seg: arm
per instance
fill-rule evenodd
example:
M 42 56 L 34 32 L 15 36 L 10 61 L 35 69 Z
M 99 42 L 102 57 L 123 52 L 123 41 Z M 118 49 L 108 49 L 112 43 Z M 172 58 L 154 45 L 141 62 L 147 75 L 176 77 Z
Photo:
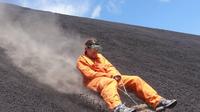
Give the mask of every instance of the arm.
M 107 66 L 108 75 L 109 74 L 111 74 L 111 77 L 118 76 L 116 75 L 121 75 L 121 73 L 109 62 L 106 58 L 102 56 L 104 60 L 104 62 Z
M 98 77 L 111 77 L 111 75 L 107 74 L 108 73 L 96 72 L 90 68 L 86 62 L 85 63 L 84 59 L 80 59 L 82 58 L 78 59 L 77 63 L 77 67 L 80 71 L 86 78 L 91 79 Z

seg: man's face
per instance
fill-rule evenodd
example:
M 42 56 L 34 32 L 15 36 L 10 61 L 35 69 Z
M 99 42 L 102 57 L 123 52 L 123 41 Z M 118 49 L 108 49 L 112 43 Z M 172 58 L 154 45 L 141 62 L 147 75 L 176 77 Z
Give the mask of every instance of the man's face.
M 93 59 L 97 58 L 97 56 L 98 50 L 97 50 L 93 48 L 86 48 L 87 55 L 88 57 Z

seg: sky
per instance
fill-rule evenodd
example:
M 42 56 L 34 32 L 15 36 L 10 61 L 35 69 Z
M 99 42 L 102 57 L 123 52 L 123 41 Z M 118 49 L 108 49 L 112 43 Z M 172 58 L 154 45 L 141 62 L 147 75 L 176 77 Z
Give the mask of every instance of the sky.
M 0 0 L 0 2 L 5 2 L 15 4 L 20 6 L 27 7 L 34 9 L 53 12 L 58 13 L 77 16 L 109 21 L 141 26 L 168 30 L 193 34 L 200 35 L 200 0 Z

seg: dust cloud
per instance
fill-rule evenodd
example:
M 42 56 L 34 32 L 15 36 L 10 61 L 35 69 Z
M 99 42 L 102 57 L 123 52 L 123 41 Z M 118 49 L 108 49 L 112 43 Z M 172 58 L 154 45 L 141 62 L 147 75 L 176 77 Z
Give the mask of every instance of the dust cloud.
M 28 13 L 21 11 L 16 11 L 13 15 L 6 7 L 1 5 L 0 12 L 0 24 L 1 22 L 0 31 L 0 47 L 4 48 L 7 54 L 12 60 L 15 65 L 25 71 L 31 77 L 37 79 L 41 83 L 46 84 L 50 86 L 56 90 L 60 92 L 68 93 L 81 92 L 82 88 L 81 76 L 79 72 L 76 68 L 76 60 L 78 56 L 82 53 L 84 40 L 80 38 L 80 34 L 74 31 L 65 31 L 58 23 L 58 17 L 54 14 L 50 15 L 42 15 L 39 13 L 32 12 Z M 24 14 L 18 14 L 22 12 Z

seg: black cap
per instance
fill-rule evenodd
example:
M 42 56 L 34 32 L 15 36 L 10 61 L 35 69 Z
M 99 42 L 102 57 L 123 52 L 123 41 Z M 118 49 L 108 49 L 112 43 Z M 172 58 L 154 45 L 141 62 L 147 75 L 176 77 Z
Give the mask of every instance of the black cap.
M 102 48 L 97 40 L 93 39 L 89 39 L 91 40 L 87 40 L 85 44 L 86 48 L 92 48 L 97 50 L 100 51 L 102 50 Z

